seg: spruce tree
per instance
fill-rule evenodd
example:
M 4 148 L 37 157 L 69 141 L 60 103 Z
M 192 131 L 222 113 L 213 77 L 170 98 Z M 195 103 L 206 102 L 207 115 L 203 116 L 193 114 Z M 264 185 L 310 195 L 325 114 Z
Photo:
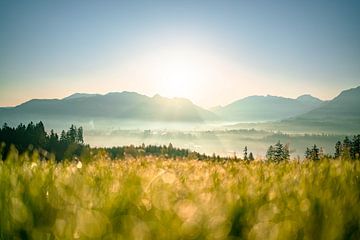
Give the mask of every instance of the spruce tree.
M 315 160 L 320 160 L 319 155 L 319 148 L 314 144 L 313 148 L 311 150 L 311 159 L 317 161 Z
M 283 154 L 284 156 L 283 148 L 283 144 L 279 143 L 281 142 L 279 140 L 275 145 L 274 154 L 274 158 L 275 162 L 279 162 L 283 160 Z
M 305 153 L 305 158 L 307 159 L 311 159 L 311 151 L 307 146 Z
M 247 151 L 247 147 L 246 145 L 243 151 L 244 153 L 244 161 L 247 161 L 248 160 Z
M 249 154 L 249 161 L 253 161 L 254 160 L 253 153 L 251 151 Z
M 340 157 L 341 155 L 342 149 L 342 145 L 340 141 L 338 141 L 335 146 L 335 150 L 334 157 L 336 159 Z
M 272 162 L 274 161 L 274 148 L 271 144 L 267 151 L 266 156 L 267 161 Z

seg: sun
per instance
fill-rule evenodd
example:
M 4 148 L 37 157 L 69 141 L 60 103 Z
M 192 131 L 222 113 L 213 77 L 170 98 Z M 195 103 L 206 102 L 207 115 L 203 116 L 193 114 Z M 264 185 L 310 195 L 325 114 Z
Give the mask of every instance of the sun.
M 120 72 L 113 81 L 117 82 L 120 76 L 124 79 L 132 79 L 126 83 L 128 88 L 137 91 L 140 89 L 148 95 L 160 94 L 162 96 L 172 98 L 177 97 L 189 99 L 195 103 L 199 103 L 205 100 L 212 89 L 217 88 L 217 80 L 224 77 L 221 57 L 206 48 L 196 47 L 188 45 L 172 45 L 140 51 L 125 63 L 121 63 L 118 72 Z
M 163 63 L 161 77 L 161 91 L 167 95 L 171 97 L 185 97 L 192 94 L 197 84 L 197 81 L 199 81 L 200 75 L 196 65 L 190 61 L 188 61 L 184 58 L 173 58 L 168 61 Z
M 205 83 L 209 70 L 206 70 L 207 61 L 195 51 L 181 49 L 176 50 L 168 51 L 160 55 L 156 66 L 159 78 L 158 80 L 159 90 L 162 95 L 169 97 L 180 97 L 191 98 Z

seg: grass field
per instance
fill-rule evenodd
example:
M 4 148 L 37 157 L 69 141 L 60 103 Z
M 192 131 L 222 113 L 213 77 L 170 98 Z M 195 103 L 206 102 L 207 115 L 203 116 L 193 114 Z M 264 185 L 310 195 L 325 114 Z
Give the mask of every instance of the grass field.
M 64 162 L 57 164 L 51 161 L 40 162 L 37 155 L 29 157 L 13 154 L 5 161 L 0 161 L 0 239 L 7 239 L 328 239 L 360 239 L 360 161 L 323 160 L 318 162 L 292 162 L 277 164 L 254 162 L 249 164 L 231 161 L 225 162 L 203 162 L 195 160 L 170 160 L 148 157 L 118 161 L 111 161 L 101 154 L 89 163 Z

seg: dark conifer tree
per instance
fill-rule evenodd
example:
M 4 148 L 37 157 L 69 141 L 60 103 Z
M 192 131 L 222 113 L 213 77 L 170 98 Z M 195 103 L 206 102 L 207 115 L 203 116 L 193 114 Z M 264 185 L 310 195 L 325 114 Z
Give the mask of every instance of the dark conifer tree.
M 244 156 L 243 160 L 246 161 L 248 160 L 248 155 L 247 150 L 248 150 L 246 145 L 243 151 L 244 155 Z
M 305 153 L 305 158 L 307 159 L 311 159 L 311 151 L 307 146 Z
M 271 144 L 267 151 L 266 156 L 267 161 L 272 162 L 274 161 L 274 148 Z
M 289 145 L 287 144 L 284 146 L 279 140 L 275 145 L 274 147 L 271 145 L 268 150 L 266 156 L 267 160 L 273 162 L 277 162 L 277 163 L 291 159 L 290 158 Z
M 82 144 L 84 143 L 83 136 L 83 128 L 81 127 L 79 127 L 77 131 L 77 135 L 76 135 L 77 137 L 76 142 Z
M 334 158 L 339 158 L 341 155 L 342 149 L 342 145 L 340 141 L 338 141 L 335 146 L 335 149 Z
M 249 161 L 253 161 L 254 160 L 253 153 L 251 151 L 249 154 Z
M 313 148 L 311 150 L 311 159 L 315 161 L 320 160 L 319 155 L 319 148 L 314 144 Z

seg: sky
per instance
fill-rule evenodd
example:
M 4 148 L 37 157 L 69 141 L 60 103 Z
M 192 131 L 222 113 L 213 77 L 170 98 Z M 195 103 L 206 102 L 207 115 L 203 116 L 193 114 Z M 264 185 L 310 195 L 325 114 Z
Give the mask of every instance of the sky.
M 331 99 L 343 90 L 360 85 L 360 1 L 255 1 L 119 1 L 15 1 L 1 0 L 0 5 L 0 106 L 14 106 L 33 98 L 62 98 L 76 92 L 87 93 L 99 93 L 133 91 L 150 96 L 157 94 L 169 97 L 184 97 L 203 107 L 210 107 L 228 104 L 233 101 L 251 95 L 274 95 L 294 98 L 305 93 L 324 99 Z

